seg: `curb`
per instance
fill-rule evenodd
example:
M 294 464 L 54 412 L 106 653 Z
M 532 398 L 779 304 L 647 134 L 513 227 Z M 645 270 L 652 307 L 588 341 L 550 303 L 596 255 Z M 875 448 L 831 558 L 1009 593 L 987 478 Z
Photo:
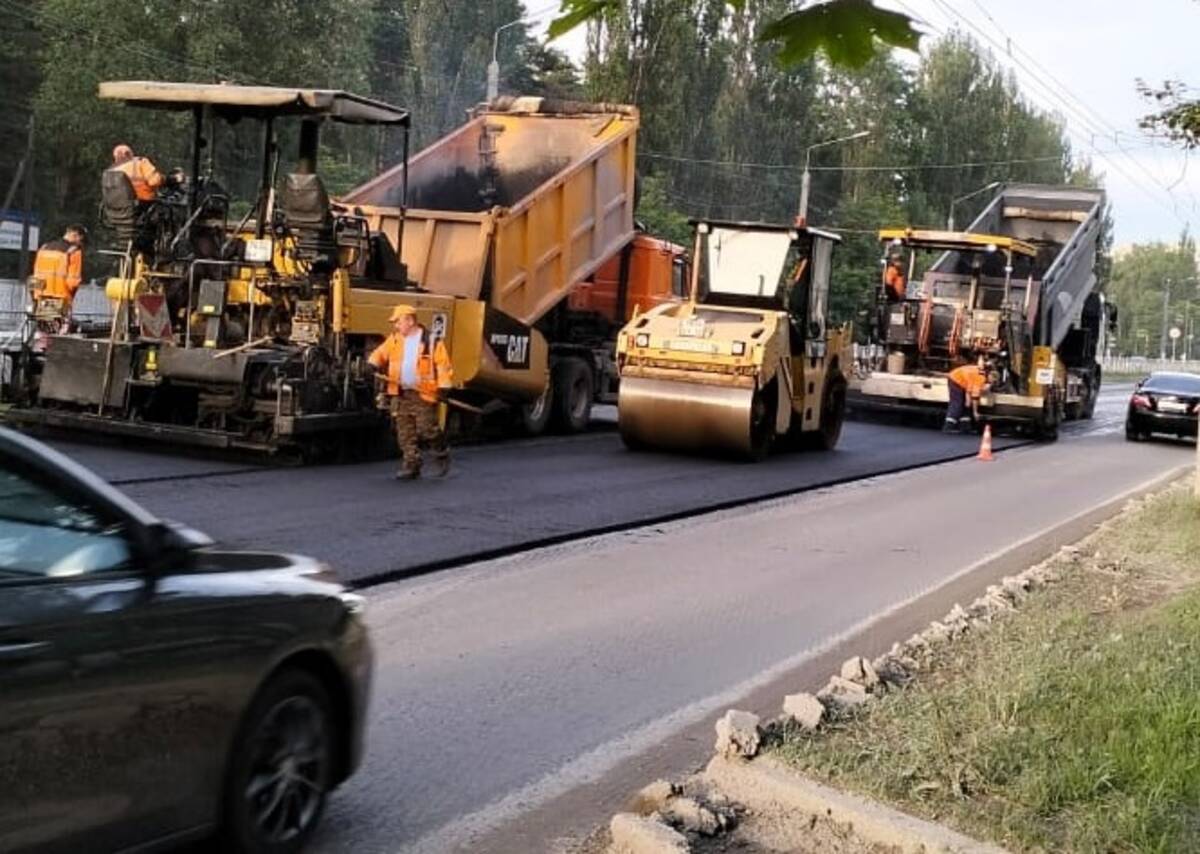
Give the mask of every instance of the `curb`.
M 969 838 L 940 825 L 923 820 L 863 798 L 838 791 L 805 777 L 766 755 L 750 761 L 731 760 L 719 756 L 712 758 L 703 775 L 724 794 L 740 804 L 757 809 L 766 804 L 783 809 L 826 818 L 840 825 L 847 825 L 865 842 L 898 848 L 907 854 L 942 852 L 946 854 L 1008 854 L 1006 849 Z

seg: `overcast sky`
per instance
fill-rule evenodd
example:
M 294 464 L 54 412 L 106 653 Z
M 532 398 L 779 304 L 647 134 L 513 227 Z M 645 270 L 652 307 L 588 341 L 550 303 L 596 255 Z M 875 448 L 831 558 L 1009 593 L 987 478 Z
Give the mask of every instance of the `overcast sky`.
M 1138 119 L 1153 108 L 1135 91 L 1138 77 L 1156 85 L 1167 79 L 1183 80 L 1200 89 L 1200 0 L 1011 0 L 878 0 L 879 6 L 903 11 L 927 23 L 923 28 L 934 37 L 955 27 L 972 35 L 1014 71 L 1022 89 L 1033 103 L 1060 114 L 1067 122 L 1074 151 L 1090 157 L 1103 178 L 1113 206 L 1117 245 L 1158 240 L 1175 241 L 1185 225 L 1200 226 L 1200 150 L 1190 157 L 1177 147 L 1151 141 L 1138 127 Z M 555 43 L 577 59 L 582 51 L 582 29 Z M 545 10 L 549 3 L 532 0 L 526 5 L 535 12 Z

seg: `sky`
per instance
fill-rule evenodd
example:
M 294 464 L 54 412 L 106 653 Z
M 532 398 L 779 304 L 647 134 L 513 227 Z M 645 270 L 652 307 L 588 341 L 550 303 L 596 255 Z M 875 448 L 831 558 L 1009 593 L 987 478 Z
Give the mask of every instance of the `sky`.
M 1200 149 L 1190 156 L 1178 146 L 1154 140 L 1138 128 L 1139 119 L 1154 108 L 1137 93 L 1136 82 L 1139 78 L 1155 86 L 1166 80 L 1182 80 L 1200 89 L 1200 53 L 1195 48 L 1200 29 L 1200 0 L 1002 0 L 876 0 L 879 6 L 903 12 L 918 20 L 928 42 L 955 28 L 970 34 L 1016 75 L 1020 88 L 1032 103 L 1065 119 L 1074 153 L 1091 158 L 1095 171 L 1102 174 L 1113 210 L 1116 246 L 1157 241 L 1175 242 L 1186 226 L 1193 233 L 1200 228 Z M 583 53 L 582 28 L 553 43 L 577 60 Z M 531 0 L 527 4 L 535 13 L 544 11 L 550 3 Z M 551 16 L 544 13 L 537 21 L 543 28 Z

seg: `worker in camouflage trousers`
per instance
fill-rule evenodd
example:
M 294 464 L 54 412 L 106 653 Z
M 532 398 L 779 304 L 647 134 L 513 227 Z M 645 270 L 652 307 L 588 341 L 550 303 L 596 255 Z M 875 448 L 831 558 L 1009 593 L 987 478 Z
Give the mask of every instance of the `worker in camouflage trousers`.
M 394 332 L 369 355 L 369 362 L 377 371 L 386 372 L 388 404 L 395 425 L 397 440 L 402 456 L 402 465 L 396 475 L 398 479 L 411 480 L 420 477 L 422 462 L 420 443 L 425 442 L 433 452 L 434 474 L 440 477 L 448 473 L 450 462 L 448 446 L 438 419 L 437 406 L 442 391 L 451 387 L 453 373 L 449 357 L 441 339 L 431 342 L 427 331 L 417 323 L 415 309 L 405 304 L 394 308 L 390 318 Z

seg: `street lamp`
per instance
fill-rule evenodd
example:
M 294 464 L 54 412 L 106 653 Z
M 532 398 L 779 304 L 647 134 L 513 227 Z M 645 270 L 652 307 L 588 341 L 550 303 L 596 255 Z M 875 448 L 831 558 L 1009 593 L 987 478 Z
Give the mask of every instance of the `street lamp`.
M 502 31 L 525 22 L 526 18 L 522 17 L 501 25 L 494 31 L 492 59 L 487 68 L 487 102 L 492 102 L 498 95 L 499 72 L 498 53 L 498 42 L 499 36 Z
M 803 225 L 806 221 L 810 183 L 810 175 L 809 171 L 811 152 L 816 149 L 863 138 L 870 135 L 870 130 L 865 130 L 847 136 L 817 143 L 807 147 L 805 153 L 805 163 L 802 178 L 802 184 L 796 223 Z
M 947 220 L 947 231 L 954 231 L 954 208 L 958 203 L 969 199 L 975 196 L 994 189 L 1001 185 L 1001 181 L 993 181 L 988 184 L 962 196 L 952 199 L 950 203 Z

